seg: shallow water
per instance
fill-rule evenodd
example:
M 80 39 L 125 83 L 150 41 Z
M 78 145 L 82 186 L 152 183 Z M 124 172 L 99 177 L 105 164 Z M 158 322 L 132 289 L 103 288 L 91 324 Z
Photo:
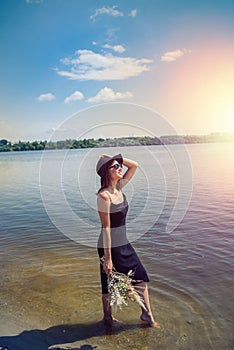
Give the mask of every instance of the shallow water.
M 233 349 L 233 314 L 234 258 L 233 253 L 234 203 L 234 143 L 188 145 L 187 149 L 191 159 L 191 165 L 184 155 L 183 146 L 177 145 L 166 148 L 160 146 L 99 150 L 48 151 L 46 159 L 41 163 L 43 152 L 0 153 L 0 164 L 1 201 L 0 208 L 0 254 L 1 274 L 0 297 L 1 313 L 0 346 L 7 346 L 11 349 L 46 349 L 52 345 L 69 343 L 71 347 L 78 348 L 85 344 L 98 349 Z M 95 176 L 94 165 L 99 154 L 107 152 L 114 154 L 120 151 L 128 158 L 138 159 L 140 168 L 132 183 L 127 186 L 125 192 L 129 201 L 128 229 L 131 240 L 150 276 L 149 288 L 152 310 L 161 326 L 160 330 L 151 329 L 139 321 L 138 305 L 132 304 L 117 313 L 117 317 L 123 321 L 122 325 L 107 330 L 100 322 L 102 316 L 98 260 L 95 245 L 100 229 L 96 206 L 95 192 L 98 188 L 98 180 Z M 173 149 L 173 161 L 185 163 L 180 186 L 184 186 L 181 196 L 183 200 L 177 209 L 177 218 L 184 209 L 185 216 L 172 232 L 168 232 L 167 223 L 178 193 L 178 183 L 175 169 L 171 165 L 170 149 Z M 191 202 L 187 203 L 190 189 L 189 175 L 193 171 L 193 189 Z M 62 203 L 58 194 L 58 183 L 62 187 L 64 199 Z M 74 214 L 79 220 L 74 222 L 67 220 Z M 40 170 L 45 172 L 47 178 L 39 177 Z M 49 199 L 54 205 L 45 209 Z M 72 212 L 66 216 L 67 203 Z M 57 171 L 62 164 L 62 172 Z

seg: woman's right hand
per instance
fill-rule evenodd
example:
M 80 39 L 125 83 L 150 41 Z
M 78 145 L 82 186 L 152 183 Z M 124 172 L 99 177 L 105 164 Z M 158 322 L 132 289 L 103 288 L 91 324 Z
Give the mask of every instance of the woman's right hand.
M 113 266 L 112 259 L 105 259 L 103 268 L 107 275 L 108 277 L 112 272 Z

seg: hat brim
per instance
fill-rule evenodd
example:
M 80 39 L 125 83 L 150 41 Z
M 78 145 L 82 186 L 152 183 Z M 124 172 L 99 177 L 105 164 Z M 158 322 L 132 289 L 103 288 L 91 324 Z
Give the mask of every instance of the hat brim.
M 103 175 L 109 165 L 115 160 L 119 163 L 122 164 L 123 162 L 123 158 L 121 154 L 117 154 L 110 158 L 104 157 L 99 159 L 99 160 L 96 167 L 97 174 L 100 176 L 104 176 Z

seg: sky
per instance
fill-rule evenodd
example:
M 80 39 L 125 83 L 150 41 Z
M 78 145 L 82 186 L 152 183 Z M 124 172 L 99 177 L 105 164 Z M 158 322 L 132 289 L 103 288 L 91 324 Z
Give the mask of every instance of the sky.
M 82 125 L 82 130 L 86 130 L 86 110 L 93 110 L 90 137 L 127 136 L 137 134 L 134 130 L 109 126 L 101 130 L 94 126 L 102 121 L 100 105 L 109 104 L 114 111 L 116 103 L 131 104 L 160 115 L 179 135 L 196 134 L 208 134 L 214 132 L 234 132 L 234 2 L 227 0 L 190 0 L 107 0 L 1 0 L 0 5 L 0 137 L 14 142 L 20 140 L 49 140 L 55 131 L 62 127 L 71 117 L 80 113 L 78 125 Z M 151 119 L 147 120 L 147 113 L 135 122 L 142 127 L 146 122 L 147 128 L 157 130 Z M 125 122 L 134 120 L 128 116 L 130 109 L 126 108 Z M 159 128 L 157 136 L 162 136 L 164 130 Z M 118 122 L 117 112 L 114 118 Z

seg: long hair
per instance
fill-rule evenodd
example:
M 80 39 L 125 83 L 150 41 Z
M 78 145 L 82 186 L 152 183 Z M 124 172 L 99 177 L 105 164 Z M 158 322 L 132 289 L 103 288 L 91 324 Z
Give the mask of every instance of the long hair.
M 102 189 L 103 191 L 103 189 L 108 187 L 110 182 L 110 175 L 108 169 L 106 169 L 106 171 L 102 174 L 101 179 L 101 186 L 98 191 L 97 194 L 99 194 Z

